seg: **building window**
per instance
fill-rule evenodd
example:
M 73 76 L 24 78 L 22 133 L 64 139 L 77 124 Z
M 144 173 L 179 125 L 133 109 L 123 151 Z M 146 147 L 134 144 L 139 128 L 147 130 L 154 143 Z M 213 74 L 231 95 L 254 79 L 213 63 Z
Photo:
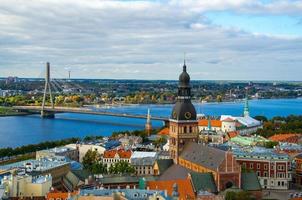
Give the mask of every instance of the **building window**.
M 257 169 L 260 169 L 260 163 L 257 163 Z
M 194 132 L 192 131 L 192 127 L 190 125 L 189 129 L 190 133 Z
M 264 172 L 264 177 L 268 177 L 268 173 L 266 172 Z
M 284 165 L 278 165 L 278 170 L 284 170 Z
M 250 169 L 253 169 L 253 163 L 250 163 Z
M 242 166 L 245 170 L 246 168 L 246 163 L 244 162 L 243 161 Z
M 184 129 L 184 133 L 187 133 L 187 127 L 185 125 Z
M 257 171 L 257 176 L 260 177 L 261 177 L 261 175 L 260 171 Z
M 268 165 L 266 164 L 264 164 L 264 169 L 267 170 Z

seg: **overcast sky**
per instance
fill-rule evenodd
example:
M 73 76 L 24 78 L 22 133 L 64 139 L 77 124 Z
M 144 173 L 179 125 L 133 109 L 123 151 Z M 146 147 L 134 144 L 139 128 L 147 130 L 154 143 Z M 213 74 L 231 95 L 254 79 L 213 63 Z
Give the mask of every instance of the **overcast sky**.
M 49 61 L 53 67 L 53 76 L 58 77 L 67 76 L 70 69 L 73 78 L 161 79 L 176 79 L 182 69 L 183 55 L 186 52 L 188 70 L 192 79 L 221 80 L 302 80 L 302 0 L 184 0 L 138 1 L 71 0 L 0 0 L 0 77 L 10 76 L 29 77 L 41 77 L 45 62 Z

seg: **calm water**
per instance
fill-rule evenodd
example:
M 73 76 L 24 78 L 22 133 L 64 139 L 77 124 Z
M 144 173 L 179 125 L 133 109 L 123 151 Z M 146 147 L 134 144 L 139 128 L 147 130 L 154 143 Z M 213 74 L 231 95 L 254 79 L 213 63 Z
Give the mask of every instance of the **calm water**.
M 42 119 L 37 115 L 33 116 L 9 117 L 0 118 L 0 147 L 14 147 L 28 144 L 37 143 L 48 140 L 56 140 L 64 138 L 77 137 L 83 137 L 87 135 L 100 135 L 109 136 L 113 131 L 129 130 L 144 129 L 145 120 L 110 117 L 106 116 L 100 116 L 76 114 L 64 113 L 66 114 L 57 114 L 55 119 Z M 302 115 L 302 99 L 281 99 L 279 100 L 256 100 L 250 101 L 250 110 L 252 116 L 259 115 L 264 115 L 270 118 L 274 116 L 286 116 L 291 114 Z M 243 102 L 239 103 L 219 103 L 199 104 L 195 105 L 198 113 L 203 113 L 207 115 L 213 115 L 218 116 L 224 114 L 236 115 L 238 116 L 242 114 L 243 108 Z M 113 112 L 146 114 L 149 107 L 151 110 L 151 114 L 155 116 L 164 116 L 168 117 L 171 113 L 172 105 L 134 105 L 136 106 L 116 107 L 106 109 Z M 162 122 L 156 121 L 152 121 L 153 126 L 161 126 Z

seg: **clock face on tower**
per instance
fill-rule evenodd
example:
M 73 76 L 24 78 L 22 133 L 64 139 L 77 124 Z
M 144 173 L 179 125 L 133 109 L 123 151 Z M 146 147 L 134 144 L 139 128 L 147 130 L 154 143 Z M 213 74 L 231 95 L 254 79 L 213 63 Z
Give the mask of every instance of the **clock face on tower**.
M 186 112 L 185 114 L 185 118 L 188 120 L 191 119 L 192 115 L 190 112 Z

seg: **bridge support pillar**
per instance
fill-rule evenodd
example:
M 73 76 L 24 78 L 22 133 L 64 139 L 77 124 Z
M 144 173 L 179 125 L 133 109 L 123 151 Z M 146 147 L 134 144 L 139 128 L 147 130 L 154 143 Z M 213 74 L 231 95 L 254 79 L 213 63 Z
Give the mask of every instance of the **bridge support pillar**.
M 46 111 L 41 111 L 41 118 L 46 118 L 50 119 L 55 118 L 55 113 L 54 112 Z

